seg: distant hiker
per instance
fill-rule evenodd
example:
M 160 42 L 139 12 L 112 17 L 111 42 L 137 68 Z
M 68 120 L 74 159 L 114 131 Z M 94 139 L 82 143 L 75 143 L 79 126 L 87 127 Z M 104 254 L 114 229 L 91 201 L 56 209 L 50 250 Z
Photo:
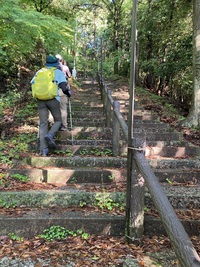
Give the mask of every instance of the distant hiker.
M 70 90 L 68 89 L 67 82 L 65 76 L 62 71 L 57 68 L 59 65 L 59 60 L 55 56 L 49 55 L 46 59 L 46 63 L 44 68 L 40 69 L 35 75 L 31 81 L 31 84 L 33 97 L 37 98 L 38 105 L 39 119 L 39 128 L 40 148 L 42 156 L 47 156 L 49 153 L 49 149 L 55 149 L 56 145 L 54 139 L 53 139 L 55 134 L 59 129 L 61 125 L 61 117 L 60 104 L 59 87 L 62 91 L 62 92 L 70 98 L 71 94 Z M 48 122 L 49 110 L 53 116 L 54 122 L 52 126 L 48 132 Z M 56 92 L 54 95 L 55 89 L 56 87 Z
M 61 89 L 60 92 L 60 104 L 61 114 L 62 122 L 60 130 L 62 131 L 66 131 L 67 129 L 67 108 L 68 100 L 65 94 L 64 95 Z M 60 64 L 58 68 L 61 69 L 65 76 L 68 82 L 68 87 L 70 91 L 70 86 L 68 78 L 72 77 L 71 76 L 71 73 L 68 67 L 60 54 L 58 54 L 57 53 L 56 58 L 58 58 Z

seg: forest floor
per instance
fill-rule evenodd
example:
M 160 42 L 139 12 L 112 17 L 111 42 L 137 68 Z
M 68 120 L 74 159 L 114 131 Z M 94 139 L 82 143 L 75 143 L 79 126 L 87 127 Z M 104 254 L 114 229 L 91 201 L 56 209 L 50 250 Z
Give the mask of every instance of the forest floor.
M 51 267 L 71 266 L 82 267 L 89 266 L 93 267 L 124 266 L 131 267 L 138 266 L 154 267 L 158 266 L 163 267 L 180 266 L 168 238 L 163 236 L 162 237 L 154 236 L 152 237 L 144 236 L 140 244 L 136 245 L 127 243 L 124 237 L 90 236 L 86 240 L 78 236 L 74 237 L 70 236 L 61 241 L 57 240 L 49 241 L 36 237 L 31 239 L 20 239 L 16 237 L 4 236 L 0 236 L 0 267 L 22 266 L 27 267 L 31 266 L 40 267 Z M 173 127 L 182 132 L 185 140 L 190 142 L 197 146 L 200 146 L 200 132 L 180 125 L 177 115 L 182 115 L 181 110 L 179 114 L 172 114 L 155 100 L 155 96 L 153 93 L 151 98 L 147 98 L 145 94 L 136 93 L 137 97 L 145 109 L 153 111 L 157 113 L 161 121 L 169 123 Z M 17 183 L 9 181 L 9 190 L 50 189 L 54 187 L 51 185 L 34 185 L 30 183 Z M 127 81 L 121 80 L 116 80 L 112 85 L 114 89 L 118 88 L 120 93 L 122 89 L 128 90 Z M 1 132 L 7 134 L 10 130 L 11 124 L 5 123 Z M 14 111 L 7 109 L 4 113 L 4 118 L 9 122 L 9 118 Z M 198 245 L 199 239 L 193 236 L 192 241 L 199 254 L 200 248 Z M 10 209 L 0 208 L 0 214 L 12 212 L 15 210 Z M 6 167 L 4 163 L 0 163 L 0 169 L 2 173 L 6 173 Z M 21 125 L 17 125 L 15 121 L 12 121 L 12 127 L 21 128 Z M 2 188 L 0 183 L 0 190 L 6 190 L 6 187 Z M 15 212 L 19 212 L 16 208 Z M 135 259 L 138 260 L 137 264 Z M 20 264 L 18 260 L 20 258 Z

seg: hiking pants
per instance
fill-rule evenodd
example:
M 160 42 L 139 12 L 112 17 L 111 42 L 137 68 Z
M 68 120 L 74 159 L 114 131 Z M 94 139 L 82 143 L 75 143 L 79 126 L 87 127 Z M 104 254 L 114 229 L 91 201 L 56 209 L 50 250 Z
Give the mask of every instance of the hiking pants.
M 55 98 L 51 100 L 38 100 L 38 104 L 39 120 L 39 130 L 40 144 L 40 148 L 41 150 L 48 147 L 48 145 L 44 138 L 47 133 L 51 134 L 54 137 L 55 134 L 59 129 L 61 125 L 61 119 L 60 102 L 56 99 Z M 49 111 L 50 111 L 54 119 L 54 122 L 52 126 L 48 132 L 48 123 Z
M 62 95 L 61 97 L 60 95 L 60 107 L 61 113 L 62 125 L 67 128 L 67 109 L 68 97 L 66 95 Z
M 62 126 L 66 127 L 67 129 L 67 109 L 68 97 L 63 93 L 61 89 L 59 90 L 60 94 L 60 104 L 61 116 L 61 120 Z M 49 119 L 48 119 L 51 124 L 53 123 L 53 117 L 51 113 L 49 113 Z

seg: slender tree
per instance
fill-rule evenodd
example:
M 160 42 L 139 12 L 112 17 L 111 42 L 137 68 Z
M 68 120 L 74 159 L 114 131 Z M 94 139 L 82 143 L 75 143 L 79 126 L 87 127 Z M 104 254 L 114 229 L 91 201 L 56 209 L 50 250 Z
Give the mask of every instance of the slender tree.
M 189 126 L 194 126 L 200 128 L 200 15 L 199 17 L 200 11 L 200 1 L 198 0 L 193 0 L 193 93 L 192 104 L 191 109 L 189 115 L 184 122 L 184 125 Z

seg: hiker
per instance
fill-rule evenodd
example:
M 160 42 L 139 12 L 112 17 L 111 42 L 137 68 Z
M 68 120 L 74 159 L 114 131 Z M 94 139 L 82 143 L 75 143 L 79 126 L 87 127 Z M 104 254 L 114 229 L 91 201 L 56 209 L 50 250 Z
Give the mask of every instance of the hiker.
M 67 129 L 67 107 L 68 99 L 65 94 L 64 95 L 61 89 L 60 92 L 60 103 L 61 115 L 62 121 L 60 130 L 62 131 L 66 131 Z M 65 76 L 68 82 L 68 87 L 70 91 L 70 85 L 68 79 L 69 78 L 71 77 L 71 73 L 68 67 L 60 54 L 58 54 L 57 53 L 56 58 L 58 58 L 60 64 L 58 68 L 61 69 Z
M 53 139 L 55 134 L 59 129 L 61 125 L 61 117 L 60 104 L 59 87 L 64 94 L 70 98 L 71 97 L 71 93 L 67 86 L 67 81 L 62 71 L 57 68 L 59 65 L 59 60 L 55 56 L 49 55 L 46 59 L 45 69 L 53 69 L 54 77 L 54 81 L 51 80 L 51 85 L 52 83 L 56 84 L 56 94 L 52 99 L 46 100 L 40 98 L 36 96 L 38 104 L 39 120 L 39 130 L 40 148 L 42 156 L 47 156 L 50 149 L 55 149 L 56 145 L 54 139 Z M 49 111 L 53 115 L 54 122 L 49 131 L 48 130 L 48 121 Z M 31 81 L 32 87 L 32 95 L 33 93 L 33 87 L 37 80 L 37 76 L 40 71 L 41 73 L 44 68 L 37 72 Z

